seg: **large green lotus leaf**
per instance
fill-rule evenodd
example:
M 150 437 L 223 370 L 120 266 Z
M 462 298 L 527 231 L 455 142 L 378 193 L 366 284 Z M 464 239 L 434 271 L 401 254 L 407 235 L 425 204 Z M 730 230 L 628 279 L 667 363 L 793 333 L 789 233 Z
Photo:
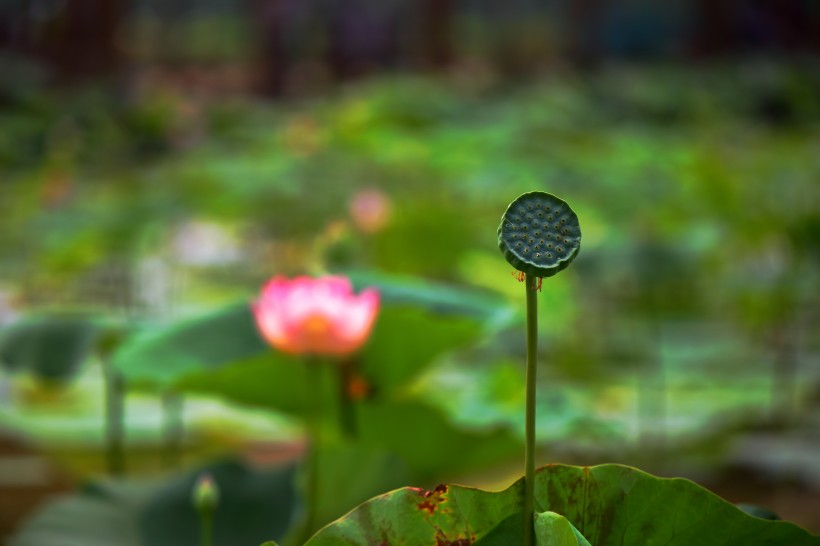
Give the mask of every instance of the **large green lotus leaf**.
M 74 316 L 44 316 L 24 320 L 9 326 L 0 331 L 0 363 L 12 371 L 27 371 L 41 378 L 56 381 L 66 381 L 71 379 L 92 352 L 98 329 L 94 322 L 88 317 Z
M 332 388 L 333 367 L 320 365 L 316 371 L 307 366 L 317 366 L 271 350 L 267 350 L 259 355 L 223 366 L 203 371 L 190 371 L 188 375 L 177 379 L 176 387 L 184 391 L 218 396 L 229 402 L 275 410 L 298 416 L 303 416 L 313 412 L 312 408 L 317 404 L 326 408 L 332 408 L 335 392 Z
M 433 362 L 437 356 L 463 346 L 485 334 L 488 330 L 505 322 L 510 316 L 509 308 L 497 298 L 486 294 L 416 279 L 406 279 L 370 273 L 349 273 L 355 287 L 373 286 L 379 291 L 383 305 L 371 338 L 360 356 L 360 369 L 382 394 L 403 389 Z
M 230 546 L 236 544 L 256 544 L 271 538 L 279 540 L 285 535 L 295 521 L 298 510 L 298 503 L 294 475 L 295 469 L 292 465 L 264 471 L 254 470 L 233 460 L 206 469 L 219 488 L 219 504 L 214 516 L 214 546 Z M 138 513 L 138 524 L 141 544 L 148 546 L 199 546 L 199 520 L 191 501 L 193 488 L 198 477 L 202 471 L 179 477 L 157 490 Z
M 788 522 L 764 520 L 752 517 L 689 480 L 657 478 L 633 468 L 617 465 L 582 467 L 549 464 L 537 471 L 535 488 L 537 509 L 563 515 L 589 543 L 598 546 L 692 546 L 820 546 L 820 538 Z M 482 546 L 521 544 L 521 512 L 523 484 L 521 480 L 502 492 L 491 492 L 455 485 L 442 485 L 431 491 L 414 488 L 405 488 L 374 498 L 320 531 L 308 542 L 308 546 L 391 544 L 402 545 L 476 544 Z M 535 524 L 540 533 L 539 544 L 563 545 L 568 537 L 567 528 L 553 517 L 540 514 Z M 577 544 L 584 544 L 576 533 Z
M 114 354 L 113 364 L 129 381 L 163 387 L 173 386 L 175 382 L 186 375 L 215 368 L 225 364 L 265 352 L 268 348 L 258 335 L 249 306 L 246 302 L 241 302 L 204 316 L 184 321 L 160 330 L 147 332 L 136 336 L 122 345 Z
M 316 459 L 309 459 L 304 463 L 305 467 L 315 465 L 317 474 L 316 499 L 313 531 L 338 518 L 359 504 L 382 492 L 406 485 L 413 482 L 411 473 L 399 455 L 380 448 L 370 448 L 355 444 L 321 446 L 315 454 Z M 302 473 L 300 483 L 303 489 L 301 498 L 305 498 L 306 474 Z
M 384 395 L 406 388 L 410 382 L 430 366 L 437 357 L 477 339 L 484 330 L 484 324 L 472 317 L 440 314 L 416 308 L 404 307 L 385 307 L 379 317 L 370 340 L 360 356 L 360 369 L 366 379 L 372 383 L 378 394 Z
M 220 503 L 214 519 L 214 546 L 226 546 L 234 544 L 257 544 L 270 538 L 280 539 L 287 532 L 298 510 L 294 482 L 294 466 L 289 466 L 262 471 L 253 470 L 235 461 L 226 461 L 161 482 L 103 482 L 88 486 L 74 494 L 46 505 L 23 525 L 19 532 L 10 541 L 9 546 L 176 546 L 196 546 L 200 545 L 198 517 L 191 505 L 191 492 L 196 478 L 203 472 L 211 473 L 220 488 Z
M 500 428 L 462 428 L 450 421 L 444 413 L 419 400 L 408 399 L 385 403 L 371 403 L 361 405 L 359 415 L 360 441 L 366 444 L 382 447 L 400 455 L 417 476 L 424 480 L 435 480 L 455 474 L 462 475 L 511 459 L 523 451 L 523 445 L 514 433 Z
M 372 287 L 378 289 L 382 302 L 382 309 L 370 340 L 363 350 L 359 360 L 360 369 L 380 394 L 403 389 L 435 360 L 437 356 L 475 341 L 487 332 L 504 324 L 512 315 L 508 306 L 496 296 L 472 290 L 426 281 L 365 272 L 347 273 L 356 288 Z
M 321 392 L 321 405 L 334 408 L 338 381 L 332 363 L 320 364 L 321 371 L 313 375 L 304 367 L 317 364 L 306 359 L 280 353 L 268 347 L 248 358 L 239 359 L 203 370 L 196 363 L 194 353 L 186 353 L 185 346 L 162 341 L 156 344 L 145 344 L 145 350 L 132 351 L 127 360 L 119 360 L 133 377 L 147 379 L 150 374 L 165 381 L 173 381 L 180 389 L 220 395 L 235 401 L 300 414 L 314 406 Z M 381 311 L 370 339 L 357 360 L 358 370 L 369 384 L 375 398 L 386 399 L 403 390 L 439 356 L 477 339 L 483 330 L 481 323 L 470 317 L 437 315 L 419 308 L 385 305 Z M 144 369 L 137 364 L 153 355 L 154 359 L 163 361 L 165 366 L 158 366 L 147 360 Z
M 384 303 L 388 305 L 407 305 L 450 316 L 469 316 L 482 321 L 502 322 L 512 316 L 510 308 L 494 294 L 465 289 L 441 283 L 435 283 L 416 278 L 399 277 L 362 271 L 347 273 L 357 291 L 371 286 L 378 290 Z

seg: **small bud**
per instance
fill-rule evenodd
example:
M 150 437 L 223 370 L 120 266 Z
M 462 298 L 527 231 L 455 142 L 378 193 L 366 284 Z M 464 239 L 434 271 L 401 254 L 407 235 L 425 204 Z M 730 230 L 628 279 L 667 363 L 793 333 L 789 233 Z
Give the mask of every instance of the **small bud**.
M 203 474 L 198 478 L 193 490 L 192 501 L 194 506 L 199 513 L 213 513 L 219 502 L 219 489 L 216 483 L 210 474 Z

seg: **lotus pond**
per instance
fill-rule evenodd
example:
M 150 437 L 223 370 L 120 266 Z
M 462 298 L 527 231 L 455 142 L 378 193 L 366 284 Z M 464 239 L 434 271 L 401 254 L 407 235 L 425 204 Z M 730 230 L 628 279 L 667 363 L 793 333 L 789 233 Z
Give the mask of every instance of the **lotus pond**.
M 820 348 L 818 344 L 820 81 L 804 65 L 700 67 L 612 67 L 586 77 L 565 73 L 514 86 L 441 77 L 383 77 L 350 85 L 325 98 L 272 104 L 248 99 L 191 98 L 170 88 L 116 100 L 98 90 L 6 92 L 0 139 L 0 264 L 0 508 L 0 532 L 10 546 L 325 545 L 820 545 Z M 775 116 L 766 106 L 774 96 L 785 105 Z

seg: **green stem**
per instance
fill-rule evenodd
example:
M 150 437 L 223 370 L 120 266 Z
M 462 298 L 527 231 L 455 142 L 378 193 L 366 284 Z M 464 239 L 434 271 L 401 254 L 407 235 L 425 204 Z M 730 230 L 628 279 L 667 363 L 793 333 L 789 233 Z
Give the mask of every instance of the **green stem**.
M 102 362 L 105 387 L 106 458 L 109 475 L 118 476 L 125 474 L 124 433 L 124 379 L 119 373 L 112 369 L 111 364 L 106 358 Z
M 337 374 L 339 390 L 338 394 L 339 406 L 339 421 L 342 437 L 348 440 L 355 439 L 357 435 L 357 430 L 355 410 L 355 406 L 348 390 L 349 383 L 355 368 L 355 360 L 347 360 L 337 365 Z
M 200 546 L 213 546 L 213 513 L 210 511 L 202 511 L 200 514 Z
M 532 284 L 538 280 L 526 274 L 524 283 L 526 294 L 527 321 L 526 326 L 526 413 L 525 436 L 525 470 L 524 493 L 524 546 L 534 546 L 534 495 L 535 473 L 535 434 L 536 366 L 537 344 L 537 308 L 536 289 Z
M 303 544 L 310 538 L 315 527 L 319 492 L 319 472 L 318 447 L 321 443 L 322 409 L 319 403 L 322 395 L 322 377 L 321 362 L 313 358 L 308 360 L 305 364 L 308 376 L 306 398 L 312 404 L 308 416 L 308 433 L 306 463 L 305 494 L 306 513 L 299 543 Z

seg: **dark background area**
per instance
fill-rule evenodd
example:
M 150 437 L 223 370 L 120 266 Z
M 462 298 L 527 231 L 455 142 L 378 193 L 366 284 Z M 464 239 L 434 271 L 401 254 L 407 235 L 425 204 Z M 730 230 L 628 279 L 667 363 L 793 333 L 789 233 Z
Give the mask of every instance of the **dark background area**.
M 740 0 L 719 2 L 679 0 L 668 2 L 593 0 L 542 2 L 519 0 L 507 2 L 439 0 L 370 2 L 363 0 L 345 2 L 328 0 L 180 1 L 70 0 L 5 0 L 0 8 L 0 47 L 7 54 L 22 55 L 42 62 L 53 81 L 79 82 L 94 78 L 117 78 L 150 63 L 179 68 L 193 64 L 212 66 L 230 62 L 251 62 L 252 89 L 271 95 L 297 92 L 298 85 L 317 86 L 387 70 L 417 70 L 440 69 L 468 59 L 482 58 L 508 77 L 526 78 L 557 63 L 590 69 L 612 60 L 639 60 L 696 61 L 763 54 L 795 56 L 816 54 L 820 46 L 818 6 L 809 0 L 764 1 Z

